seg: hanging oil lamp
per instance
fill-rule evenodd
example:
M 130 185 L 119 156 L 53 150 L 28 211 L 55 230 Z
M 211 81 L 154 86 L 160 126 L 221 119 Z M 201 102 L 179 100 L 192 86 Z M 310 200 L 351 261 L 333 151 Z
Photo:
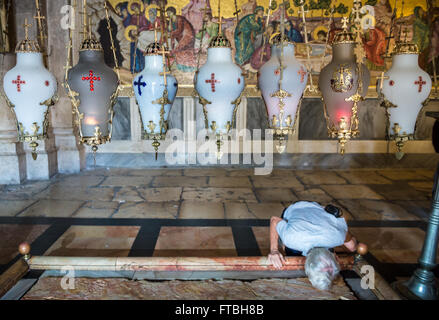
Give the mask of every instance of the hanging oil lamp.
M 111 141 L 112 129 L 112 122 L 114 114 L 113 107 L 116 101 L 119 90 L 119 76 L 114 70 L 106 65 L 104 59 L 104 53 L 101 45 L 94 36 L 91 30 L 91 25 L 87 23 L 87 5 L 86 0 L 83 1 L 83 12 L 84 16 L 83 25 L 83 29 L 84 39 L 80 48 L 78 64 L 68 70 L 66 77 L 66 87 L 73 106 L 73 112 L 76 117 L 76 122 L 78 127 L 80 142 L 92 147 L 93 154 L 95 154 L 99 145 Z
M 215 135 L 217 140 L 217 157 L 221 159 L 222 155 L 221 148 L 224 138 L 229 136 L 231 130 L 235 125 L 237 108 L 240 102 L 241 95 L 245 86 L 244 79 L 241 68 L 233 63 L 232 56 L 231 42 L 222 34 L 222 18 L 220 12 L 220 1 L 218 2 L 219 24 L 219 31 L 217 36 L 212 38 L 209 44 L 206 63 L 201 67 L 196 75 L 196 81 L 195 88 L 198 94 L 200 102 L 203 106 L 206 130 L 210 133 Z
M 157 160 L 160 143 L 159 140 L 165 139 L 168 128 L 168 117 L 177 92 L 178 86 L 176 78 L 170 74 L 167 68 L 166 56 L 167 52 L 164 45 L 160 45 L 157 39 L 157 25 L 156 23 L 155 34 L 155 41 L 146 47 L 145 60 L 145 69 L 134 77 L 133 86 L 134 94 L 139 107 L 144 131 L 144 137 L 149 140 L 153 140 L 152 145 L 156 151 L 155 158 Z
M 396 157 L 399 161 L 404 155 L 402 151 L 405 143 L 409 140 L 413 140 L 416 126 L 416 119 L 421 109 L 427 102 L 432 86 L 432 82 L 430 77 L 425 71 L 420 68 L 418 63 L 419 53 L 418 46 L 405 40 L 396 42 L 393 53 L 392 66 L 379 80 L 377 87 L 378 92 L 383 100 L 382 105 L 387 109 L 388 125 L 388 134 L 391 140 L 394 140 L 397 148 Z
M 46 139 L 49 123 L 49 119 L 48 115 L 50 106 L 54 105 L 57 98 L 55 95 L 57 88 L 56 78 L 44 67 L 42 50 L 36 41 L 29 39 L 28 29 L 31 25 L 27 23 L 27 19 L 25 19 L 25 39 L 18 44 L 16 48 L 17 60 L 16 66 L 7 72 L 4 78 L 4 91 L 9 101 L 8 102 L 15 114 L 16 118 L 18 133 L 18 141 L 28 143 L 32 150 L 32 156 L 35 161 L 37 157 L 36 149 L 39 145 L 37 141 Z
M 327 123 L 328 135 L 332 138 L 337 138 L 340 145 L 340 153 L 344 155 L 345 149 L 345 144 L 351 139 L 359 136 L 358 102 L 364 99 L 367 92 L 370 80 L 370 74 L 366 66 L 359 62 L 354 52 L 356 49 L 356 43 L 354 34 L 348 30 L 348 19 L 343 17 L 343 30 L 335 35 L 332 45 L 333 51 L 332 61 L 322 69 L 319 78 L 319 88 L 322 94 L 324 105 L 324 113 Z
M 284 21 L 282 15 L 281 20 L 281 32 L 272 39 L 271 58 L 261 67 L 258 79 L 258 83 L 266 106 L 270 127 L 273 131 L 273 136 L 277 141 L 276 147 L 279 153 L 284 152 L 288 135 L 293 133 L 295 126 L 299 110 L 299 105 L 302 100 L 303 94 L 306 87 L 308 75 L 305 66 L 298 61 L 295 57 L 295 45 L 284 33 Z

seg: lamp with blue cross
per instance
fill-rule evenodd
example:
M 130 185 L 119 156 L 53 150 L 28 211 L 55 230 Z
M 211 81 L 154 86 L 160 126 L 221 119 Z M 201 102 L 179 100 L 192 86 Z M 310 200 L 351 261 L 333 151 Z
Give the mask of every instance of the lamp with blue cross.
M 155 158 L 157 160 L 160 144 L 159 140 L 164 140 L 168 129 L 168 117 L 177 92 L 178 86 L 177 80 L 170 73 L 167 67 L 166 56 L 169 52 L 165 48 L 164 44 L 160 44 L 157 38 L 157 23 L 156 25 L 154 42 L 147 46 L 145 56 L 145 68 L 138 74 L 134 77 L 133 86 L 134 94 L 139 107 L 144 134 L 144 139 L 153 140 L 152 145 L 156 153 Z

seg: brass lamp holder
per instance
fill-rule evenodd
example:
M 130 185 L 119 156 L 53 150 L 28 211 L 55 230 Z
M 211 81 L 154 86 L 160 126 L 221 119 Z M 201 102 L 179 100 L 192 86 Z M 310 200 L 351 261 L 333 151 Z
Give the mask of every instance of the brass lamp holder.
M 395 154 L 395 158 L 396 156 L 397 160 L 401 160 L 405 154 L 402 150 L 406 142 L 410 140 L 414 140 L 414 135 L 412 134 L 407 134 L 404 132 L 400 135 L 401 128 L 398 123 L 397 124 L 396 122 L 392 128 L 394 135 L 390 135 L 390 140 L 396 141 L 395 142 L 397 148 L 397 152 Z

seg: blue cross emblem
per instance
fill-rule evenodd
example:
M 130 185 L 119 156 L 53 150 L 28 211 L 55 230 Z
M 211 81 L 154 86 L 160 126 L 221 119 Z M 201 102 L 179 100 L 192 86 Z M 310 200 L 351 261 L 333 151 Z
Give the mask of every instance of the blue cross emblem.
M 141 96 L 142 94 L 141 87 L 146 87 L 146 83 L 142 81 L 143 75 L 141 75 L 138 79 L 138 81 L 136 81 L 135 80 L 134 85 L 137 86 L 139 95 Z

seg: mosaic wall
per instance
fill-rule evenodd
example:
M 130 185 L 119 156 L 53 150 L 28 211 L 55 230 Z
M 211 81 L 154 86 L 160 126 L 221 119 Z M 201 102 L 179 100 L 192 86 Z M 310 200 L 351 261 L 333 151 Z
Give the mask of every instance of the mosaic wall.
M 131 83 L 132 74 L 142 70 L 144 66 L 143 53 L 147 45 L 153 41 L 155 24 L 161 30 L 158 1 L 166 3 L 166 13 L 171 22 L 166 30 L 171 54 L 172 69 L 181 84 L 193 84 L 193 75 L 198 62 L 202 65 L 206 59 L 206 52 L 209 40 L 218 33 L 218 0 L 108 0 L 111 10 L 111 22 L 116 41 L 117 57 L 123 68 L 122 77 L 124 82 Z M 407 39 L 415 42 L 421 50 L 420 61 L 421 66 L 433 74 L 433 66 L 437 66 L 436 59 L 439 54 L 439 10 L 437 0 L 391 0 L 367 0 L 361 2 L 360 15 L 365 18 L 363 43 L 367 58 L 367 64 L 373 75 L 377 75 L 385 66 L 383 55 L 386 51 L 392 16 L 396 5 L 396 26 L 408 26 Z M 270 56 L 268 38 L 279 26 L 281 11 L 278 6 L 281 1 L 272 0 L 272 7 L 269 24 L 266 29 L 266 16 L 269 0 L 221 0 L 221 14 L 223 18 L 223 31 L 232 44 L 234 60 L 248 71 L 247 84 L 256 83 L 256 72 Z M 306 0 L 306 31 L 311 48 L 310 64 L 316 75 L 331 59 L 331 51 L 325 44 L 327 35 L 330 40 L 341 27 L 341 17 L 347 15 L 351 12 L 353 1 L 327 0 Z M 307 60 L 306 48 L 303 44 L 305 32 L 298 0 L 289 0 L 286 12 L 286 30 L 288 37 L 297 43 L 296 54 L 300 61 Z M 105 46 L 107 63 L 114 66 L 103 7 L 104 0 L 89 0 L 95 32 Z M 206 25 L 206 32 L 201 32 L 204 8 L 207 8 L 207 14 L 210 20 Z M 337 8 L 331 21 L 328 9 L 333 7 Z M 238 17 L 232 14 L 240 9 Z M 391 39 L 390 48 L 395 41 Z

